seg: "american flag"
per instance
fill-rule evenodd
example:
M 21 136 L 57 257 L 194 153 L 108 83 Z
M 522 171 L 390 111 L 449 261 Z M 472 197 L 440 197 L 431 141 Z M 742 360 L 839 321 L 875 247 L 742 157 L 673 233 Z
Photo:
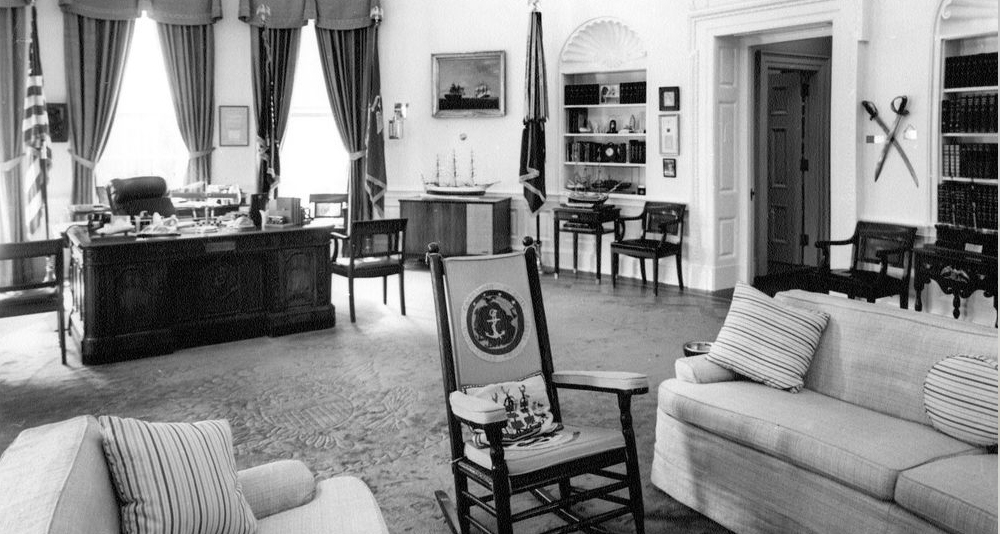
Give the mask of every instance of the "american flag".
M 32 5 L 29 70 L 24 109 L 23 128 L 26 153 L 29 164 L 25 174 L 26 208 L 25 212 L 29 238 L 35 235 L 44 224 L 45 237 L 48 237 L 47 191 L 48 175 L 51 165 L 52 152 L 45 98 L 43 92 L 42 68 L 39 53 L 36 9 Z

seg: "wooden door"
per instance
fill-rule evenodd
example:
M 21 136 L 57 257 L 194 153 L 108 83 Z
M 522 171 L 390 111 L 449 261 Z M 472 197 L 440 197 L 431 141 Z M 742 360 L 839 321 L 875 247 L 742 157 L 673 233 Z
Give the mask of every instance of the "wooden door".
M 799 264 L 802 260 L 800 241 L 802 221 L 802 191 L 801 168 L 803 149 L 803 100 L 801 76 L 799 72 L 785 72 L 769 71 L 768 75 L 766 169 L 767 191 L 767 259 L 769 268 L 776 264 Z

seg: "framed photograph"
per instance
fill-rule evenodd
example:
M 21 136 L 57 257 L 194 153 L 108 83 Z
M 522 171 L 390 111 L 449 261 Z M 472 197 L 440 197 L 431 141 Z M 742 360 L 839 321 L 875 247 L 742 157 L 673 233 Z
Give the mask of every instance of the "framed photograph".
M 619 92 L 620 88 L 619 84 L 612 84 L 608 85 L 600 85 L 600 104 L 618 103 L 620 98 Z
M 483 52 L 432 54 L 433 110 L 433 116 L 441 118 L 454 117 L 497 117 L 505 115 L 505 51 L 487 51 Z
M 67 117 L 67 103 L 49 103 L 45 105 L 48 118 L 49 132 L 51 141 L 55 143 L 68 142 Z
M 219 146 L 249 146 L 249 106 L 219 106 L 219 129 L 220 134 Z
M 672 178 L 676 177 L 676 159 L 670 158 L 663 158 L 663 176 L 667 178 Z
M 680 111 L 680 91 L 679 87 L 659 87 L 659 111 Z
M 664 155 L 679 155 L 679 114 L 666 114 L 659 116 L 659 131 L 660 153 Z

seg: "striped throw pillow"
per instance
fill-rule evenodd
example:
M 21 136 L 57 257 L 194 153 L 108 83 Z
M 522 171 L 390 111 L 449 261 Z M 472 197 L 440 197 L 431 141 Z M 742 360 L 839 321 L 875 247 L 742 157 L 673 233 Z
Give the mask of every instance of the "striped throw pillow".
M 796 392 L 800 391 L 804 385 L 804 378 L 829 317 L 825 312 L 784 305 L 744 283 L 737 283 L 730 309 L 722 328 L 707 357 L 708 360 L 750 379 L 775 388 Z
M 923 388 L 925 410 L 935 429 L 957 439 L 977 446 L 990 447 L 998 444 L 998 363 L 995 359 L 979 356 L 957 355 L 943 359 L 932 366 L 925 379 Z
M 205 421 L 193 423 L 160 423 L 101 415 L 98 420 L 102 429 L 103 447 L 118 498 L 123 533 L 228 534 L 256 533 L 256 521 L 238 482 L 232 450 L 232 433 L 226 420 Z

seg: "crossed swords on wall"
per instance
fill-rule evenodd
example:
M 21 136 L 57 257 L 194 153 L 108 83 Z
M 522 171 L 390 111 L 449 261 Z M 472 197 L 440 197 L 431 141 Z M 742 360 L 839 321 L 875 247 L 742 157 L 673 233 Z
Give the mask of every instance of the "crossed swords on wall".
M 891 131 L 879 115 L 877 107 L 870 101 L 862 101 L 862 106 L 869 115 L 870 120 L 874 120 L 888 137 L 882 149 L 875 171 L 874 180 L 878 181 L 890 148 L 895 147 L 909 172 L 915 184 L 919 187 L 919 183 L 915 171 L 904 150 L 896 138 L 897 132 L 903 117 L 910 113 L 906 108 L 908 100 L 906 96 L 898 96 L 891 101 L 890 106 L 896 117 Z

